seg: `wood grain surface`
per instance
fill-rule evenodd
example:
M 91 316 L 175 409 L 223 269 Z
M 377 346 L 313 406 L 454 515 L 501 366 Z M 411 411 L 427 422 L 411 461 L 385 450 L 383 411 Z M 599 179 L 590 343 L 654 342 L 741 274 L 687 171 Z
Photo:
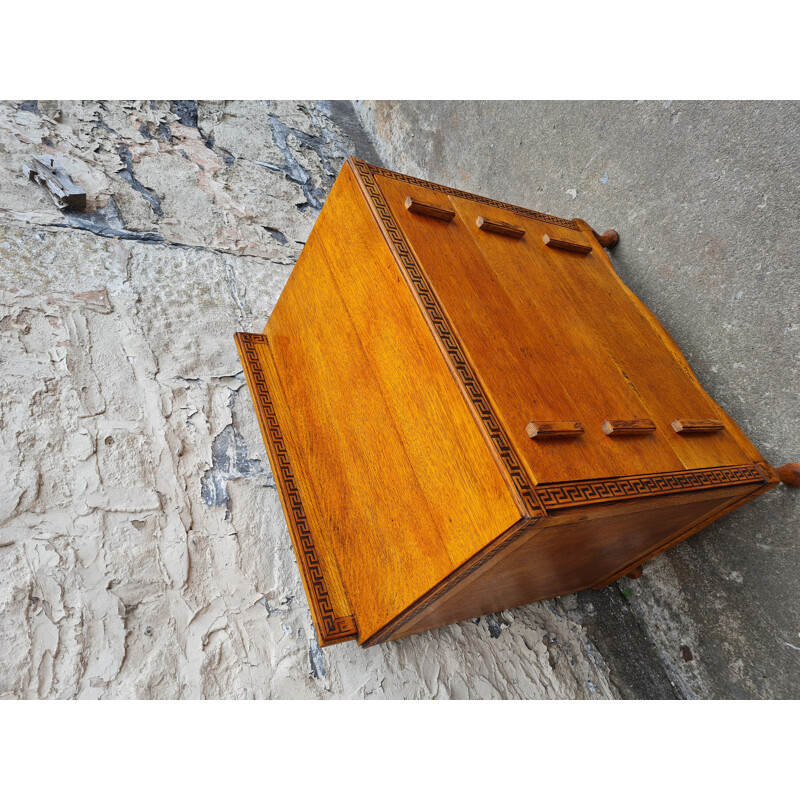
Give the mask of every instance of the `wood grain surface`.
M 537 438 L 539 439 L 570 438 L 580 436 L 585 432 L 580 422 L 576 421 L 544 421 L 538 420 L 529 422 L 526 428 L 526 432 L 531 439 Z
M 593 249 L 590 245 L 553 237 L 547 233 L 542 236 L 543 243 L 548 247 L 574 252 L 581 254 L 588 254 Z
M 721 431 L 724 429 L 724 425 L 720 420 L 714 419 L 676 419 L 671 424 L 676 433 L 683 435 L 688 435 L 710 433 Z
M 778 483 L 778 477 L 737 425 L 704 391 L 671 336 L 615 273 L 605 249 L 619 239 L 613 230 L 599 236 L 582 219 L 566 220 L 349 160 L 341 172 L 262 335 L 242 334 L 236 339 L 278 484 L 314 621 L 323 645 L 356 635 L 361 645 L 372 645 L 459 620 L 607 583 Z M 787 464 L 782 476 L 792 482 L 796 474 Z
M 419 201 L 409 196 L 406 199 L 404 204 L 407 210 L 411 213 L 434 218 L 447 222 L 451 222 L 456 213 L 451 209 L 436 205 Z
M 632 420 L 605 420 L 601 426 L 604 433 L 609 436 L 648 435 L 656 431 L 656 427 L 651 419 L 634 419 Z
M 355 638 L 358 632 L 352 610 L 347 598 L 332 546 L 317 506 L 308 500 L 312 496 L 305 475 L 298 471 L 290 453 L 298 454 L 297 446 L 292 437 L 291 414 L 286 404 L 280 382 L 277 376 L 266 335 L 236 333 L 235 338 L 285 515 L 318 639 L 323 646 Z
M 522 518 L 521 511 L 406 287 L 348 167 L 340 175 L 265 330 L 285 395 L 292 403 L 291 429 L 298 464 L 309 486 L 307 505 L 315 504 L 331 542 L 363 640 Z M 422 217 L 429 225 L 442 223 Z
M 671 541 L 675 535 L 701 517 L 730 504 L 732 496 L 742 495 L 741 488 L 629 503 L 620 503 L 605 509 L 605 514 L 572 512 L 553 516 L 529 530 L 516 546 L 503 551 L 474 581 L 459 585 L 395 633 L 393 639 L 462 620 L 590 588 L 600 582 L 621 563 L 635 566 L 639 558 L 662 543 Z

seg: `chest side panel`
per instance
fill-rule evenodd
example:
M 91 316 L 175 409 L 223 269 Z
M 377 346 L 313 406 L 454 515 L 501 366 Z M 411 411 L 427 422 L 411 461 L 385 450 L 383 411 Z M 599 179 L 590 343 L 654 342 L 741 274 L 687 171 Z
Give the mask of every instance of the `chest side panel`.
M 705 523 L 746 495 L 752 488 L 736 487 L 655 500 L 637 501 L 591 511 L 550 517 L 533 528 L 512 547 L 493 559 L 473 581 L 461 584 L 402 627 L 394 630 L 388 638 L 398 638 L 455 622 L 594 587 L 622 564 L 631 564 L 647 557 L 657 548 L 664 549 L 687 532 L 697 531 L 697 522 Z
M 488 448 L 403 280 L 348 166 L 343 168 L 266 329 L 275 364 L 292 417 L 298 459 L 333 546 L 362 638 L 376 630 L 520 518 L 520 511 L 504 475 Z

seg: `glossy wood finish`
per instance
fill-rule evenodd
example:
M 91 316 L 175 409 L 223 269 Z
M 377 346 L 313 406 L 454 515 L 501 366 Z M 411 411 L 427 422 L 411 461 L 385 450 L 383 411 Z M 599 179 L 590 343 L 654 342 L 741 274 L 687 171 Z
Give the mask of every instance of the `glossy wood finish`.
M 630 572 L 626 573 L 625 577 L 634 580 L 638 580 L 643 573 L 643 568 L 641 564 L 632 569 Z
M 319 639 L 324 645 L 355 636 L 362 645 L 376 644 L 453 621 L 605 583 L 637 569 L 642 562 L 776 484 L 778 477 L 732 420 L 706 395 L 674 342 L 653 315 L 618 278 L 604 249 L 619 239 L 612 230 L 600 236 L 582 220 L 566 220 L 395 173 L 350 158 L 340 174 L 262 336 L 240 333 L 237 342 L 276 478 Z M 723 428 L 708 435 L 677 434 L 671 423 L 675 420 L 718 420 Z
M 548 234 L 543 234 L 542 240 L 547 247 L 579 253 L 585 255 L 591 252 L 592 247 L 587 244 L 579 243 L 553 237 Z
M 800 487 L 800 463 L 790 462 L 778 467 L 777 474 L 781 482 L 792 487 Z
M 291 413 L 286 404 L 266 336 L 239 332 L 235 337 L 284 511 L 318 638 L 325 645 L 354 638 L 357 634 L 355 619 L 341 580 L 332 543 L 325 531 L 325 523 L 316 504 L 304 502 L 303 498 L 313 496 L 307 474 L 297 468 L 290 453 L 297 457 L 299 449 L 294 439 Z
M 584 432 L 583 426 L 577 421 L 565 421 L 561 422 L 551 421 L 530 421 L 526 427 L 526 431 L 531 439 L 573 438 L 582 435 Z
M 677 419 L 672 422 L 672 427 L 679 435 L 688 435 L 719 432 L 724 429 L 724 424 L 720 421 L 716 419 Z
M 599 234 L 596 230 L 592 229 L 593 234 L 603 248 L 604 247 L 610 249 L 616 247 L 619 242 L 619 235 L 617 231 L 612 229 L 606 230 L 603 234 Z
M 509 237 L 513 239 L 522 239 L 525 235 L 525 230 L 521 228 L 504 221 L 488 219 L 479 215 L 476 219 L 476 224 L 479 229 L 485 232 Z
M 390 638 L 397 638 L 455 622 L 589 588 L 602 581 L 618 564 L 636 560 L 639 555 L 670 539 L 700 516 L 723 507 L 730 502 L 731 489 L 671 499 L 674 505 L 643 503 L 619 504 L 587 514 L 575 511 L 554 515 L 528 531 L 518 542 L 489 563 L 472 581 L 464 581 L 448 594 L 392 634 Z
M 360 636 L 364 639 L 519 520 L 522 514 L 493 456 L 487 448 L 456 383 L 452 379 L 409 293 L 398 283 L 400 276 L 348 166 L 339 176 L 265 330 L 285 397 L 291 398 L 294 411 L 287 423 L 307 488 L 304 494 L 306 505 L 315 504 L 322 519 L 318 536 L 329 536 L 356 616 Z
M 455 213 L 452 209 L 445 208 L 441 206 L 423 202 L 416 200 L 409 196 L 406 199 L 404 204 L 407 210 L 411 213 L 434 218 L 449 222 L 453 220 Z
M 633 419 L 631 420 L 605 420 L 601 427 L 604 433 L 609 436 L 648 435 L 656 431 L 656 425 L 649 419 Z

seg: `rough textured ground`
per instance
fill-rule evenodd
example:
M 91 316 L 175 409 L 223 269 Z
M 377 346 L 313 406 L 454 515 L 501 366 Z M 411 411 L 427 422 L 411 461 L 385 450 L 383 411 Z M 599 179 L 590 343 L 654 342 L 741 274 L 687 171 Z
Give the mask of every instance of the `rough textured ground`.
M 600 102 L 583 103 L 367 102 L 355 104 L 387 167 L 563 217 L 582 217 L 599 229 L 617 228 L 622 238 L 611 259 L 624 281 L 654 310 L 681 347 L 705 388 L 738 422 L 771 464 L 800 460 L 800 273 L 796 248 L 800 235 L 800 109 L 799 103 Z M 782 486 L 646 565 L 643 579 L 574 597 L 573 617 L 609 666 L 612 683 L 624 697 L 798 698 L 800 691 L 800 494 Z
M 317 647 L 282 512 L 231 335 L 238 330 L 261 331 L 345 156 L 353 151 L 370 160 L 377 158 L 358 128 L 351 105 L 338 103 L 71 103 L 0 103 L 0 577 L 0 696 L 11 698 L 332 698 L 614 697 L 626 691 L 624 676 L 611 674 L 591 632 L 592 606 L 574 597 L 532 606 L 365 650 L 349 643 L 322 651 Z M 36 153 L 55 153 L 90 200 L 86 214 L 57 211 L 44 189 L 21 178 L 22 159 Z M 655 612 L 653 599 L 630 607 L 616 592 L 613 600 L 626 618 Z M 647 680 L 667 693 L 672 690 L 661 669 L 652 668 Z M 776 522 L 783 498 L 779 498 L 756 515 Z M 631 626 L 631 642 L 644 646 L 638 626 Z M 748 568 L 729 557 L 751 587 Z M 774 525 L 764 544 L 781 534 Z M 426 164 L 423 174 L 443 177 Z

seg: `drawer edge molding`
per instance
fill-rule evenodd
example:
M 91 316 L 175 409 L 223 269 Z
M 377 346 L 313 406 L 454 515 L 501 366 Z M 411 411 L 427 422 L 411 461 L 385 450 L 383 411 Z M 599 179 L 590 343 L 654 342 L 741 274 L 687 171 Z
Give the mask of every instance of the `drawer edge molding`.
M 257 345 L 267 345 L 267 337 L 262 334 L 236 332 L 234 338 L 259 422 L 299 565 L 320 644 L 325 646 L 357 638 L 358 631 L 354 615 L 336 617 L 314 539 L 308 521 L 264 371 L 258 357 Z
M 753 463 L 740 465 L 640 475 L 627 477 L 596 479 L 537 485 L 536 492 L 545 509 L 552 510 L 634 498 L 663 495 L 720 487 L 764 483 L 766 479 Z
M 399 174 L 384 170 L 351 156 L 348 160 L 360 182 L 363 191 L 370 203 L 379 225 L 431 330 L 435 336 L 452 372 L 460 383 L 476 417 L 483 427 L 487 444 L 492 448 L 505 468 L 509 483 L 518 495 L 527 515 L 538 518 L 545 513 L 521 461 L 494 410 L 483 387 L 462 346 L 426 274 L 419 263 L 409 243 L 393 215 L 374 176 L 388 173 L 388 177 L 405 178 Z M 419 185 L 427 186 L 427 182 L 419 181 Z

